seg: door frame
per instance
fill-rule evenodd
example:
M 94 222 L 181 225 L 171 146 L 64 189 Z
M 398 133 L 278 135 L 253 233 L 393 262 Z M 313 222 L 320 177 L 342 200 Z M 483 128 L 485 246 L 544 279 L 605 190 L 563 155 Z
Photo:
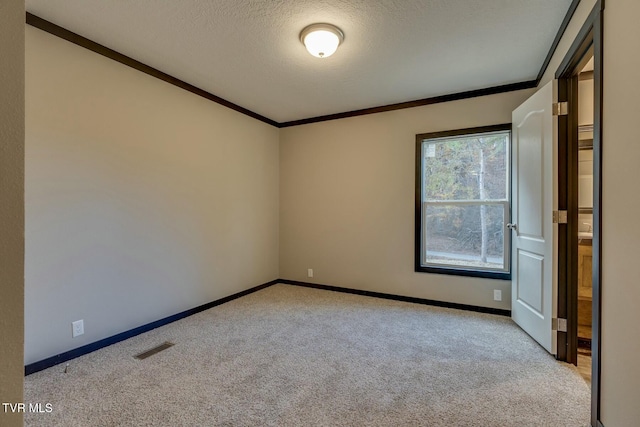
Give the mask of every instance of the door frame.
M 577 92 L 578 80 L 575 70 L 584 65 L 584 58 L 591 50 L 594 58 L 594 116 L 593 139 L 594 189 L 593 200 L 593 238 L 592 243 L 593 259 L 592 340 L 591 415 L 591 426 L 603 426 L 600 421 L 601 373 L 601 276 L 602 242 L 601 238 L 602 222 L 602 128 L 603 106 L 603 22 L 604 0 L 598 0 L 579 32 L 557 70 L 554 77 L 558 79 L 558 102 L 568 102 L 569 115 L 558 117 L 558 167 L 559 209 L 568 211 L 568 225 L 559 230 L 558 291 L 558 317 L 567 318 L 568 332 L 558 332 L 558 359 L 576 364 L 577 360 L 577 313 L 578 297 L 577 266 L 578 252 L 577 237 L 578 224 L 577 173 L 578 161 L 577 156 L 578 134 Z

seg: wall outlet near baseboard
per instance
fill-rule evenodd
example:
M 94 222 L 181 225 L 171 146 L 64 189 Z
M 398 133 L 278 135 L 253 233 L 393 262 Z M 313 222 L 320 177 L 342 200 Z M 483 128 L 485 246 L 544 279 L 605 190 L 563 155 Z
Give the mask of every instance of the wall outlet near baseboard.
M 494 301 L 502 301 L 502 299 L 501 290 L 494 290 Z
M 308 271 L 307 276 L 308 274 L 308 278 L 313 278 L 313 269 L 309 268 Z
M 83 319 L 72 322 L 72 337 L 74 338 L 84 334 L 84 326 Z

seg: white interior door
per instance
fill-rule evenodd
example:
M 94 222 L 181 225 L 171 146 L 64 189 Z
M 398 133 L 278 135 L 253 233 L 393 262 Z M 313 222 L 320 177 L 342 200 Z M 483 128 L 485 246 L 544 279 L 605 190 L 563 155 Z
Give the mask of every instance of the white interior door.
M 552 114 L 552 105 L 557 98 L 557 81 L 552 81 L 540 89 L 512 113 L 512 222 L 509 226 L 512 230 L 512 319 L 548 351 L 555 356 L 557 340 L 556 331 L 552 331 L 552 320 L 557 314 L 557 224 L 553 224 L 553 210 L 557 209 L 557 120 Z

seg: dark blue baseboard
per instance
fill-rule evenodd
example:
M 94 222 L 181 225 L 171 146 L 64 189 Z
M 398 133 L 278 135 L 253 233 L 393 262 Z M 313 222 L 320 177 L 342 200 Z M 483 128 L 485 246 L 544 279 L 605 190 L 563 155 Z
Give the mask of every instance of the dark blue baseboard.
M 89 353 L 135 336 L 206 310 L 276 284 L 280 280 L 275 280 L 205 304 L 153 322 L 138 327 L 92 343 L 51 357 L 25 366 L 25 376 L 34 373 Z
M 282 279 L 278 279 L 223 298 L 138 327 L 98 341 L 25 366 L 25 376 L 65 362 L 154 329 L 187 317 L 238 298 L 279 283 L 305 287 L 366 296 L 441 307 L 506 316 L 511 316 L 511 311 L 506 310 L 425 299 L 355 289 Z
M 485 313 L 511 317 L 511 311 L 507 310 L 470 305 L 455 303 L 426 299 L 389 294 L 370 291 L 360 290 L 312 283 L 282 279 L 278 283 L 333 291 L 373 297 L 400 301 L 440 307 Z

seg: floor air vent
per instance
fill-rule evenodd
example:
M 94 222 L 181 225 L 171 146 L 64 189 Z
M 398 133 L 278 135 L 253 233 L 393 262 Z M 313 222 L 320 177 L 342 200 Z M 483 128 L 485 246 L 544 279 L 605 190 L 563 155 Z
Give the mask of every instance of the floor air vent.
M 175 344 L 172 343 L 167 341 L 167 342 L 141 353 L 135 356 L 134 357 L 141 360 L 149 357 L 153 355 L 169 348 Z

